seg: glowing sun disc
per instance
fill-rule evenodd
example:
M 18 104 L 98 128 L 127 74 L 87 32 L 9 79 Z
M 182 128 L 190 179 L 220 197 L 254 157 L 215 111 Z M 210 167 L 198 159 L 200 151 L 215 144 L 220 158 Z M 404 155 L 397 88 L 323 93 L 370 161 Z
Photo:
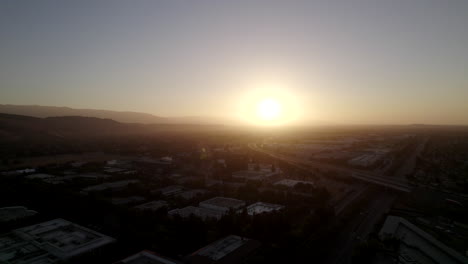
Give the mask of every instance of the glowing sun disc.
M 275 120 L 275 119 L 279 118 L 281 114 L 282 108 L 281 104 L 276 100 L 271 98 L 267 98 L 262 100 L 257 104 L 257 116 L 261 119 L 267 121 Z

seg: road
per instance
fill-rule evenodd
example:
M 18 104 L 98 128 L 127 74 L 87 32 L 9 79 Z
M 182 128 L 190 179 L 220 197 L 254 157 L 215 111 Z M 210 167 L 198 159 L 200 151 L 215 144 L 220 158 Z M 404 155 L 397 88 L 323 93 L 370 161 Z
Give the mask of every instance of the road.
M 411 188 L 405 179 L 394 177 L 390 177 L 382 176 L 378 174 L 372 172 L 330 164 L 319 162 L 301 159 L 296 158 L 278 154 L 267 151 L 260 148 L 255 144 L 249 144 L 249 148 L 255 151 L 263 153 L 277 159 L 284 161 L 293 165 L 311 168 L 309 167 L 317 168 L 325 170 L 330 170 L 339 172 L 345 174 L 349 175 L 354 178 L 375 184 L 383 186 L 394 189 L 400 191 L 407 192 L 411 192 Z
M 249 147 L 254 150 L 303 168 L 318 168 L 338 171 L 346 173 L 353 177 L 385 187 L 383 191 L 368 195 L 366 204 L 360 213 L 355 215 L 352 219 L 347 220 L 345 225 L 339 236 L 334 239 L 334 245 L 333 250 L 329 253 L 327 261 L 323 263 L 346 264 L 351 263 L 352 255 L 354 248 L 367 238 L 374 228 L 377 222 L 388 212 L 400 193 L 389 190 L 392 189 L 405 192 L 410 192 L 411 190 L 403 177 L 414 169 L 417 157 L 423 150 L 429 138 L 423 138 L 419 143 L 394 175 L 390 176 L 375 175 L 374 173 L 348 168 L 311 161 L 302 160 L 271 153 L 263 150 L 254 145 L 250 144 Z M 371 189 L 365 189 L 364 192 L 366 192 Z M 353 202 L 345 204 L 348 206 Z M 340 211 L 345 210 L 342 207 Z
M 336 243 L 334 252 L 330 255 L 330 259 L 325 263 L 344 264 L 350 264 L 354 248 L 362 242 L 366 240 L 369 235 L 373 230 L 374 227 L 385 213 L 387 213 L 398 196 L 398 194 L 394 192 L 387 192 L 382 194 L 381 194 L 374 199 L 370 200 L 366 207 L 357 216 L 352 219 L 342 232 L 341 236 L 335 240 Z
M 370 183 L 359 188 L 354 192 L 350 195 L 345 197 L 337 203 L 334 206 L 335 215 L 339 216 L 349 205 L 353 203 L 357 200 L 364 196 L 371 186 Z
M 330 260 L 325 263 L 343 264 L 347 264 L 351 263 L 353 251 L 361 242 L 366 240 L 368 236 L 372 231 L 379 220 L 388 212 L 399 195 L 399 193 L 386 190 L 384 190 L 368 197 L 368 203 L 363 212 L 350 221 L 343 233 L 343 237 L 337 238 L 336 242 L 338 243 L 335 250 L 330 256 Z M 404 163 L 400 167 L 395 174 L 389 177 L 398 178 L 402 177 L 413 170 L 416 163 L 416 158 L 423 150 L 428 140 L 426 136 L 417 144 L 410 155 L 406 158 Z
M 404 164 L 397 170 L 393 176 L 395 178 L 404 179 L 404 177 L 408 174 L 412 172 L 416 164 L 417 157 L 421 154 L 429 140 L 429 136 L 423 137 L 425 138 L 420 139 L 419 143 L 414 150 L 412 154 L 408 157 L 406 157 L 406 160 Z

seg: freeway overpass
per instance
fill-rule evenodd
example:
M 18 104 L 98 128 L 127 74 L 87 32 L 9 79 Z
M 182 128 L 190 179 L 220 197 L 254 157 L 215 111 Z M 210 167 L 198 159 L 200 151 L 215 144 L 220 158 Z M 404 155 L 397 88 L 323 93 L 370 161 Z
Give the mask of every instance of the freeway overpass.
M 249 148 L 253 150 L 294 165 L 304 167 L 310 168 L 310 167 L 334 171 L 345 173 L 349 175 L 354 178 L 374 184 L 380 185 L 389 188 L 404 192 L 411 192 L 411 188 L 405 180 L 400 178 L 391 178 L 383 176 L 367 171 L 356 169 L 339 166 L 331 164 L 327 164 L 319 162 L 300 159 L 294 157 L 290 157 L 270 152 L 260 148 L 255 144 L 248 144 Z

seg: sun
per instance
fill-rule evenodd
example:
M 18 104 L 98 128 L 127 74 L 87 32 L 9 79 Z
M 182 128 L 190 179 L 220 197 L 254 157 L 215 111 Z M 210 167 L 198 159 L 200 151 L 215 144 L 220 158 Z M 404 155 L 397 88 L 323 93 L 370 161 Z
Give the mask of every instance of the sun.
M 272 98 L 267 98 L 263 99 L 258 102 L 256 107 L 256 111 L 258 118 L 264 121 L 274 121 L 281 117 L 282 110 L 282 106 L 279 102 L 279 101 Z
M 286 89 L 287 86 L 273 83 L 265 84 L 257 84 L 253 81 L 248 90 L 238 99 L 238 118 L 242 123 L 257 126 L 277 127 L 292 124 L 297 121 L 301 112 L 300 110 L 301 102 L 296 93 L 292 88 Z

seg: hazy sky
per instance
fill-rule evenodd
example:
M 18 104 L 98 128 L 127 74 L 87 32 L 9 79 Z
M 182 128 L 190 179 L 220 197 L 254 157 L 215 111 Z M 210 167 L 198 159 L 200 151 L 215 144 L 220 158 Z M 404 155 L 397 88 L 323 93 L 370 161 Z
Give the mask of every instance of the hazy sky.
M 288 1 L 201 1 L 197 0 L 139 1 L 42 1 L 0 0 L 0 104 L 33 104 L 147 112 L 165 116 L 196 115 L 236 115 L 241 102 L 251 91 L 260 88 L 267 92 L 269 86 L 278 88 L 296 98 L 303 120 L 323 120 L 340 123 L 437 123 L 468 124 L 468 0 L 450 0 Z

